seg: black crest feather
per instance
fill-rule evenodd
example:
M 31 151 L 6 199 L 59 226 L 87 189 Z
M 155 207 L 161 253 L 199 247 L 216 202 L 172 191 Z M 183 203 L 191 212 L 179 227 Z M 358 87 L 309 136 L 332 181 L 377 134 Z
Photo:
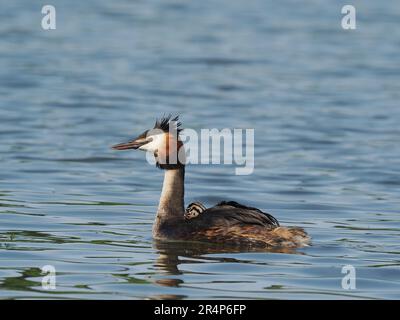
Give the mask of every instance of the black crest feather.
M 181 122 L 179 122 L 179 117 L 177 114 L 174 118 L 170 113 L 168 116 L 164 116 L 156 121 L 155 126 L 154 124 L 154 129 L 159 129 L 164 131 L 165 132 L 169 132 L 171 124 L 172 125 L 175 126 L 171 129 L 173 130 L 176 130 L 178 134 L 182 131 L 181 124 Z

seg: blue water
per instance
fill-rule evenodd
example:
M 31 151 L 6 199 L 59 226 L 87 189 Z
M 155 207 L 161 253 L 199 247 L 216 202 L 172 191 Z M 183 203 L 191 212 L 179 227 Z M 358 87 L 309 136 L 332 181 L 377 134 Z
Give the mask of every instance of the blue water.
M 161 299 L 245 298 L 312 299 L 400 298 L 400 107 L 400 7 L 396 1 L 353 1 L 357 11 L 357 30 L 343 30 L 340 25 L 342 1 L 234 1 L 228 0 L 206 1 L 71 1 L 51 0 L 57 11 L 57 30 L 45 31 L 41 29 L 41 2 L 2 0 L 0 15 L 0 298 Z M 156 117 L 169 112 L 180 114 L 186 128 L 255 128 L 255 169 L 252 175 L 236 176 L 231 165 L 194 165 L 187 168 L 186 203 L 197 199 L 210 206 L 221 200 L 232 199 L 271 212 L 283 224 L 303 226 L 313 238 L 312 246 L 291 252 L 212 252 L 206 245 L 153 243 L 151 229 L 161 188 L 162 172 L 146 163 L 143 152 L 113 152 L 109 146 L 134 136 L 152 125 Z M 45 264 L 56 267 L 56 290 L 43 288 L 41 269 Z M 353 265 L 356 271 L 356 289 L 342 289 L 343 265 Z

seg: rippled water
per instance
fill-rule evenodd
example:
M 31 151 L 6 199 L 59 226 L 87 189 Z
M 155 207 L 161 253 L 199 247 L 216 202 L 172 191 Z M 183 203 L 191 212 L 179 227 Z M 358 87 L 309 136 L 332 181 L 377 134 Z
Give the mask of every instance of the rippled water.
M 397 2 L 356 1 L 358 30 L 346 31 L 340 28 L 341 3 L 282 1 L 138 1 L 50 1 L 57 8 L 57 31 L 43 31 L 40 26 L 42 3 L 5 1 L 0 6 L 0 298 L 192 298 L 291 298 L 295 299 L 378 298 L 400 298 L 400 292 L 400 196 L 400 111 L 398 102 L 400 97 L 400 8 Z M 200 200 L 211 206 L 220 200 L 231 199 L 261 208 L 275 215 L 283 224 L 304 226 L 313 238 L 313 246 L 292 252 L 217 252 L 206 245 L 156 243 L 151 240 L 151 228 L 162 183 L 162 172 L 147 164 L 142 153 L 115 153 L 108 146 L 141 132 L 153 124 L 155 118 L 169 112 L 180 113 L 186 128 L 255 128 L 255 172 L 248 176 L 235 176 L 232 166 L 192 166 L 187 168 L 186 202 Z M 57 290 L 42 289 L 41 267 L 53 264 L 57 273 Z M 356 268 L 356 290 L 342 290 L 342 266 L 351 264 Z

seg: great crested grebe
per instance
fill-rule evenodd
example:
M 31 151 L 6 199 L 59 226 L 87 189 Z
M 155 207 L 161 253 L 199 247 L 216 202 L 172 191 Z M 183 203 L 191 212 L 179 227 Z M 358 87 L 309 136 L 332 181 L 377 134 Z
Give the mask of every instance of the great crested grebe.
M 302 228 L 296 227 L 281 227 L 276 219 L 271 215 L 253 207 L 248 207 L 232 201 L 222 201 L 213 207 L 209 208 L 198 202 L 191 203 L 185 211 L 184 204 L 184 183 L 185 163 L 176 155 L 183 151 L 183 144 L 179 138 L 180 124 L 177 117 L 168 116 L 156 121 L 153 129 L 147 130 L 136 138 L 128 142 L 115 145 L 111 148 L 118 150 L 136 149 L 153 152 L 157 167 L 165 171 L 163 186 L 155 221 L 153 225 L 153 237 L 157 240 L 177 240 L 222 243 L 229 245 L 268 247 L 288 247 L 292 248 L 305 246 L 309 244 L 310 238 Z M 176 134 L 171 134 L 173 126 Z M 174 155 L 173 160 L 170 155 Z

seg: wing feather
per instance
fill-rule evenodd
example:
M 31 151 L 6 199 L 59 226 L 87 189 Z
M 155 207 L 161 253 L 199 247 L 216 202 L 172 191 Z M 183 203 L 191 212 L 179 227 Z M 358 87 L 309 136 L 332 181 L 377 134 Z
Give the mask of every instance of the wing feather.
M 206 209 L 200 216 L 204 216 L 205 219 L 209 218 L 210 219 L 214 218 L 217 220 L 223 220 L 225 225 L 235 225 L 239 224 L 252 225 L 256 225 L 272 227 L 279 227 L 279 223 L 278 220 L 268 213 L 264 212 L 259 209 L 251 207 L 246 206 L 233 201 L 222 201 L 215 206 L 211 208 Z

